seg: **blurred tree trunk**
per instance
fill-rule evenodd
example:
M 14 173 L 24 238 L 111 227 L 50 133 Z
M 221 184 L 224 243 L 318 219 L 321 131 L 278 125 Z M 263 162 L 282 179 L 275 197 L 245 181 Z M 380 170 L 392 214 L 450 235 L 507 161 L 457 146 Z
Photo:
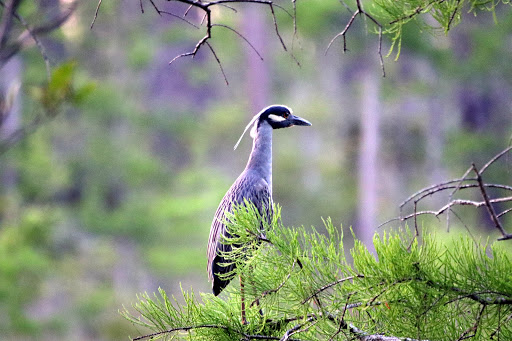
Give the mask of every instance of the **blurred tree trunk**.
M 442 164 L 442 159 L 444 147 L 444 133 L 443 128 L 445 123 L 443 115 L 444 111 L 442 102 L 439 98 L 432 96 L 429 102 L 430 103 L 428 125 L 427 129 L 426 150 L 426 168 L 430 183 L 434 184 L 442 182 L 445 178 L 445 173 Z
M 377 189 L 379 137 L 379 122 L 381 114 L 379 97 L 380 87 L 380 75 L 373 69 L 372 65 L 367 63 L 361 72 L 361 112 L 360 137 L 358 161 L 358 215 L 356 233 L 358 238 L 363 241 L 368 248 L 372 249 L 372 239 L 375 231 L 377 219 Z
M 261 60 L 251 47 L 247 44 L 243 44 L 246 58 L 246 84 L 251 116 L 258 112 L 264 107 L 270 105 L 269 100 L 269 85 L 268 62 Z M 266 13 L 266 9 L 261 6 L 248 6 L 245 10 L 242 30 L 244 35 L 262 56 L 267 55 L 266 50 L 268 43 L 268 36 L 266 28 L 266 22 L 265 17 Z
M 12 57 L 0 70 L 0 141 L 4 141 L 21 127 L 21 105 L 20 96 L 18 95 L 21 82 L 22 63 L 19 57 Z M 8 203 L 12 197 L 16 197 L 16 193 L 17 175 L 16 170 L 10 163 L 11 155 L 3 155 L 0 164 L 0 197 L 4 196 Z M 5 205 L 0 205 L 0 220 L 3 218 L 9 219 L 8 215 L 9 211 L 9 204 Z

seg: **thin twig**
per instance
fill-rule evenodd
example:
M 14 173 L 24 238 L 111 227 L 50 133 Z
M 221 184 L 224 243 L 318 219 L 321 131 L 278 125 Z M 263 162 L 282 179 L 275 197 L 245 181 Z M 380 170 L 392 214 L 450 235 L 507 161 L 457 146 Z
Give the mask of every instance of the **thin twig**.
M 502 226 L 500 221 L 497 217 L 493 206 L 492 205 L 486 190 L 480 173 L 476 167 L 474 163 L 472 165 L 474 171 L 477 176 L 477 181 L 488 212 L 492 221 L 497 229 L 501 232 L 502 236 L 507 239 L 512 238 L 512 235 L 507 233 Z M 502 199 L 504 198 L 499 198 Z
M 484 304 L 478 314 L 476 318 L 476 320 L 473 326 L 469 328 L 465 331 L 461 335 L 456 341 L 460 341 L 471 338 L 475 336 L 482 317 L 484 311 L 486 307 L 486 305 Z M 472 332 L 471 336 L 468 334 Z
M 489 339 L 493 339 L 495 335 L 499 333 L 501 329 L 501 321 L 500 321 L 498 326 L 496 330 L 492 333 L 490 335 Z M 508 316 L 503 323 L 508 323 L 512 318 L 512 314 Z M 499 338 L 499 335 L 498 336 Z
M 282 338 L 281 337 L 280 341 L 289 341 L 291 336 L 297 333 L 303 332 L 310 328 L 316 323 L 318 322 L 317 318 L 312 316 L 307 319 L 304 323 L 298 324 L 286 331 Z M 313 322 L 311 325 L 303 329 L 300 328 L 311 322 Z
M 208 46 L 213 55 L 216 60 L 218 65 L 219 65 L 220 70 L 224 78 L 226 85 L 229 85 L 229 83 L 225 73 L 221 62 L 212 46 L 211 46 L 209 42 L 204 43 Z
M 452 23 L 454 20 L 457 13 L 459 9 L 459 6 L 461 2 L 461 0 L 457 0 L 455 8 L 450 17 L 449 21 L 447 25 L 446 31 L 450 30 Z
M 298 262 L 294 261 L 291 268 L 289 272 L 285 278 L 280 284 L 277 288 L 269 290 L 264 291 L 260 296 L 260 297 L 254 300 L 250 305 L 251 308 L 254 304 L 259 304 L 259 301 L 265 297 L 271 294 L 277 293 L 285 284 L 291 276 L 292 273 L 294 268 L 297 263 Z
M 312 295 L 309 296 L 300 303 L 304 304 L 320 293 L 338 284 L 357 278 L 364 278 L 364 275 L 359 274 L 357 275 L 351 276 L 340 279 L 336 281 L 323 286 L 315 291 Z
M 510 208 L 506 210 L 497 215 L 497 218 L 499 218 L 504 215 L 505 215 L 510 212 L 512 212 L 512 208 Z
M 151 4 L 157 13 L 161 16 L 161 12 L 159 8 L 156 5 L 153 0 L 149 0 Z
M 351 27 L 356 17 L 360 14 L 372 21 L 378 28 L 378 45 L 377 52 L 379 56 L 379 59 L 382 72 L 382 76 L 385 77 L 385 71 L 382 52 L 382 45 L 383 35 L 382 24 L 378 21 L 370 14 L 364 10 L 362 5 L 361 0 L 356 0 L 357 9 L 353 12 L 351 17 L 343 30 L 334 36 L 329 43 L 325 51 L 326 55 L 334 41 L 341 36 L 343 39 L 343 51 L 344 53 L 348 51 L 347 48 L 346 35 L 348 31 Z
M 329 43 L 325 51 L 325 55 L 328 52 L 331 46 L 338 37 L 342 36 L 344 44 L 343 45 L 343 50 L 344 54 L 347 51 L 346 44 L 345 36 L 348 30 L 351 26 L 355 19 L 358 14 L 360 14 L 359 9 L 352 14 L 352 15 L 350 19 L 343 30 L 333 37 Z
M 34 28 L 32 28 L 24 18 L 16 12 L 13 12 L 12 15 L 15 18 L 23 25 L 26 31 L 26 34 L 22 33 L 18 39 L 19 50 L 24 43 L 25 37 L 30 37 L 35 43 L 38 48 L 41 55 L 44 61 L 46 67 L 46 71 L 48 80 L 51 78 L 50 63 L 49 57 L 47 55 L 46 50 L 44 46 L 39 39 L 37 35 L 40 34 L 44 34 L 52 31 L 61 26 L 70 16 L 73 12 L 76 7 L 77 3 L 75 1 L 67 12 L 44 24 Z M 0 0 L 0 6 L 5 8 L 5 4 Z M 13 53 L 17 52 L 15 49 Z
M 36 131 L 37 127 L 51 120 L 42 115 L 37 115 L 30 123 L 16 130 L 6 138 L 0 142 L 0 156 L 6 152 L 16 144 L 22 140 L 29 135 Z
M 509 146 L 509 147 L 505 149 L 496 155 L 483 166 L 480 171 L 480 174 L 483 174 L 487 169 L 487 168 L 504 155 L 508 153 L 508 152 L 512 150 L 512 146 Z
M 102 0 L 99 0 L 97 5 L 93 19 L 90 26 L 90 29 L 92 29 L 95 23 L 98 16 L 99 10 L 102 3 Z
M 249 40 L 239 32 L 229 26 L 221 24 L 212 24 L 212 27 L 222 27 L 227 29 L 230 30 L 236 34 L 248 44 L 254 51 L 262 61 L 264 60 L 260 53 L 258 51 L 254 46 L 255 45 L 251 44 Z
M 161 15 L 162 14 L 166 14 L 174 17 L 183 21 L 197 29 L 199 29 L 201 28 L 190 21 L 183 17 L 175 14 L 174 13 L 162 10 L 160 10 Z
M 343 309 L 342 316 L 338 319 L 340 320 L 339 324 L 338 329 L 329 339 L 329 341 L 333 341 L 335 337 L 341 333 L 344 328 L 345 330 L 346 326 L 346 322 L 344 321 L 344 317 L 346 312 L 348 308 L 348 304 L 352 295 L 352 293 L 349 293 L 346 300 L 345 305 Z
M 221 325 L 217 325 L 203 324 L 205 325 L 189 326 L 174 328 L 146 335 L 134 338 L 131 340 L 135 341 L 153 338 L 157 336 L 159 336 L 172 333 L 178 331 L 188 331 L 196 329 L 206 328 L 215 329 L 219 329 L 228 330 L 228 327 Z

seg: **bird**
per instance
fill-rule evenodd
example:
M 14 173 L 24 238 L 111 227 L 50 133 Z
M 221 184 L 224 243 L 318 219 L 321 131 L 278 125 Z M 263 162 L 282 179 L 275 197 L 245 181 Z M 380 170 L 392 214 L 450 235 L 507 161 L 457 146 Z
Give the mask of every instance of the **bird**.
M 228 264 L 222 254 L 231 251 L 231 245 L 223 244 L 223 236 L 230 237 L 225 225 L 227 212 L 232 213 L 234 206 L 243 205 L 245 201 L 250 202 L 257 208 L 262 219 L 271 219 L 272 213 L 272 138 L 273 130 L 295 126 L 311 126 L 310 122 L 298 116 L 294 115 L 292 109 L 284 105 L 272 105 L 263 109 L 251 119 L 234 147 L 235 150 L 247 131 L 251 126 L 251 136 L 253 140 L 253 146 L 246 167 L 223 197 L 216 211 L 212 223 L 208 243 L 207 251 L 208 263 L 207 268 L 209 279 L 212 283 L 212 291 L 215 296 L 219 295 L 224 288 L 228 285 L 232 278 L 221 277 L 235 269 L 235 264 Z M 242 278 L 240 278 L 242 294 L 242 323 L 246 324 L 245 317 L 245 309 L 243 299 L 243 285 Z

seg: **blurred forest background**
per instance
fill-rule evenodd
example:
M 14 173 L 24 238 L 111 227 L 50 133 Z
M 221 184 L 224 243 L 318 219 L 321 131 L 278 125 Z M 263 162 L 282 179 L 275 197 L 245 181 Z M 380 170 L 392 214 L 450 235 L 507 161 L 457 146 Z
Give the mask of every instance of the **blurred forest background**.
M 261 54 L 263 62 L 246 42 L 229 29 L 215 27 L 212 41 L 229 83 L 228 87 L 211 51 L 204 47 L 194 59 L 182 58 L 168 65 L 175 56 L 191 50 L 205 33 L 168 14 L 157 15 L 149 1 L 104 1 L 91 31 L 97 1 L 81 1 L 63 26 L 40 39 L 57 74 L 55 88 L 72 86 L 84 90 L 51 116 L 52 101 L 48 102 L 47 71 L 39 49 L 32 45 L 14 56 L 0 69 L 0 88 L 3 98 L 10 99 L 10 112 L 0 129 L 2 139 L 42 114 L 51 119 L 0 155 L 0 338 L 7 340 L 117 340 L 140 334 L 117 311 L 135 300 L 136 293 L 153 292 L 162 287 L 168 294 L 179 293 L 181 287 L 210 292 L 206 270 L 206 246 L 212 217 L 222 196 L 244 167 L 252 144 L 247 136 L 235 152 L 233 146 L 250 118 L 262 108 L 275 102 L 291 106 L 296 114 L 313 122 L 312 128 L 284 130 L 274 134 L 274 200 L 282 206 L 284 225 L 323 226 L 322 217 L 331 217 L 335 225 L 354 228 L 355 235 L 369 243 L 379 224 L 399 214 L 399 203 L 422 187 L 461 176 L 473 161 L 480 166 L 508 145 L 512 132 L 512 8 L 503 4 L 493 13 L 465 14 L 461 24 L 445 35 L 443 31 L 426 32 L 414 24 L 405 26 L 400 57 L 396 62 L 393 55 L 384 59 L 386 75 L 383 79 L 377 53 L 378 39 L 367 19 L 358 18 L 347 35 L 348 53 L 343 54 L 343 41 L 337 39 L 326 54 L 329 41 L 344 28 L 351 15 L 338 0 L 297 1 L 297 37 L 293 38 L 293 22 L 283 11 L 276 11 L 280 30 L 289 50 L 284 52 L 276 33 L 267 7 L 246 5 L 214 12 L 216 21 L 237 28 Z M 71 7 L 70 0 L 24 1 L 18 10 L 29 23 L 43 21 Z M 496 234 L 484 210 L 458 208 L 465 224 L 478 227 L 472 234 L 486 237 Z M 511 161 L 494 165 L 487 182 L 510 184 Z M 160 9 L 183 14 L 186 6 L 163 1 Z M 434 196 L 426 208 L 441 207 L 446 197 Z M 202 13 L 190 11 L 189 20 L 199 24 Z M 505 217 L 504 226 L 512 226 L 511 217 Z M 453 219 L 451 229 L 464 225 Z M 383 48 L 386 52 L 391 42 L 385 38 Z

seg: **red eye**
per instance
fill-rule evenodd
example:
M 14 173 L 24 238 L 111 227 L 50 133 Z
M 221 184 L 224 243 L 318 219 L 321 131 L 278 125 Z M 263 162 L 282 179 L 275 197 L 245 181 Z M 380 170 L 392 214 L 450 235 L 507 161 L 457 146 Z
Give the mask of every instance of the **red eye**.
M 285 112 L 283 116 L 284 118 L 288 118 L 290 114 L 287 112 Z

